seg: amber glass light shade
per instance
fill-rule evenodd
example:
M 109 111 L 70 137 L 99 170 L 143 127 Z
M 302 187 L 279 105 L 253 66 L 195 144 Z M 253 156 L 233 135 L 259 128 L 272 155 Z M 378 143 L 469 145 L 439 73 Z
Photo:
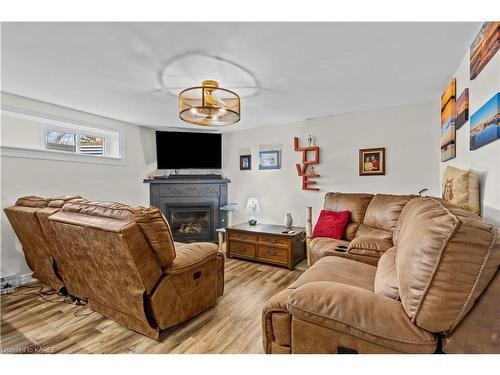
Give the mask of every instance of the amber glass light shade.
M 191 124 L 206 126 L 223 126 L 235 124 L 240 120 L 240 97 L 234 92 L 220 87 L 216 81 L 208 80 L 202 82 L 201 86 L 192 87 L 184 90 L 179 94 L 179 116 L 182 120 Z

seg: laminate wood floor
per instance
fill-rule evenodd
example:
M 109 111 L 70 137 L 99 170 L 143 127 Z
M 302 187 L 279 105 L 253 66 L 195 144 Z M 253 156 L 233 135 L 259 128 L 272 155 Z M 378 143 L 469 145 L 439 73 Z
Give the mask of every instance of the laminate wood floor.
M 102 315 L 89 309 L 59 302 L 64 298 L 56 295 L 42 297 L 35 295 L 37 288 L 22 288 L 12 294 L 1 296 L 1 318 L 0 345 L 3 352 L 42 351 L 48 353 L 239 353 L 263 353 L 261 341 L 261 311 L 266 300 L 292 283 L 303 272 L 298 270 L 290 271 L 284 268 L 227 258 L 226 263 L 224 296 L 220 297 L 215 307 L 180 325 L 163 331 L 159 342 L 127 329 Z M 34 283 L 30 286 L 43 285 Z

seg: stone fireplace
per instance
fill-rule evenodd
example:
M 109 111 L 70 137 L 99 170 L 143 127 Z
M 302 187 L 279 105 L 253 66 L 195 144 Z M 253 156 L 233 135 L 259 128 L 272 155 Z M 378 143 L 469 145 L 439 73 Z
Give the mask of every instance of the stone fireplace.
M 227 184 L 231 181 L 218 179 L 209 180 L 205 179 L 182 179 L 178 178 L 173 179 L 161 178 L 143 181 L 150 184 L 150 205 L 160 208 L 169 222 L 175 241 L 184 242 L 209 241 L 217 242 L 216 229 L 226 227 L 226 218 L 224 212 L 219 209 L 227 203 Z

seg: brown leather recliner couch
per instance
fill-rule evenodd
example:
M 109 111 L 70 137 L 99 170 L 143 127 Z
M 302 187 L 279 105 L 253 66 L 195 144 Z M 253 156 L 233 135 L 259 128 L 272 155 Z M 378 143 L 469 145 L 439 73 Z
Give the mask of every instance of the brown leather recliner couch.
M 158 208 L 133 207 L 113 202 L 93 202 L 82 199 L 73 199 L 56 205 L 50 201 L 47 205 L 29 210 L 19 204 L 5 210 L 10 221 L 18 234 L 27 258 L 35 258 L 34 262 L 28 261 L 34 272 L 34 276 L 45 282 L 51 269 L 70 295 L 88 301 L 89 307 L 129 328 L 158 340 L 160 330 L 166 329 L 191 318 L 214 305 L 218 296 L 223 295 L 224 283 L 224 256 L 213 243 L 196 243 L 188 244 L 174 243 L 168 224 Z M 38 228 L 38 235 L 27 241 L 23 233 L 28 233 L 23 227 L 24 211 L 35 212 L 31 214 L 30 228 Z M 43 246 L 44 252 L 31 250 L 43 244 L 53 244 Z M 45 264 L 43 268 L 37 264 Z M 43 269 L 43 273 L 36 270 Z
M 398 195 L 354 193 L 327 193 L 325 197 L 324 209 L 336 211 L 350 211 L 350 219 L 345 231 L 343 239 L 339 240 L 321 237 L 315 238 L 310 243 L 311 260 L 313 264 L 323 257 L 333 255 L 355 260 L 369 264 L 376 265 L 384 252 L 393 247 L 393 233 L 400 214 L 405 205 L 416 196 L 410 195 Z M 338 252 L 338 246 L 347 246 L 347 252 Z
M 392 247 L 382 254 L 377 266 L 356 260 L 349 255 L 324 254 L 290 286 L 270 299 L 265 305 L 262 316 L 262 334 L 264 350 L 268 353 L 431 353 L 441 350 L 446 353 L 500 353 L 500 278 L 498 270 L 500 265 L 500 239 L 496 229 L 471 212 L 432 197 L 416 197 L 409 199 L 402 209 L 392 230 Z M 397 195 L 385 207 L 390 208 L 386 216 L 394 223 Z M 354 215 L 354 225 L 365 224 L 369 209 L 365 214 Z M 362 199 L 368 208 L 375 197 L 352 195 L 354 200 Z M 335 193 L 340 202 L 347 202 L 351 195 Z M 378 212 L 376 216 L 383 219 L 385 212 Z M 359 235 L 353 229 L 353 239 Z M 380 210 L 384 210 L 384 205 L 380 204 Z M 325 198 L 332 199 L 332 193 Z

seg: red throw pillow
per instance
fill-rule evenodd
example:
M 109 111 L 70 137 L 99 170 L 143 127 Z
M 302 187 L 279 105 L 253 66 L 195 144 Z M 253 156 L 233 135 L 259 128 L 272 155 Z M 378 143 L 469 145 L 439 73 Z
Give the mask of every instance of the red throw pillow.
M 319 217 L 314 229 L 312 237 L 314 238 L 319 237 L 328 237 L 336 239 L 342 239 L 345 228 L 349 220 L 349 211 L 338 211 L 340 212 L 326 210 L 322 210 Z

